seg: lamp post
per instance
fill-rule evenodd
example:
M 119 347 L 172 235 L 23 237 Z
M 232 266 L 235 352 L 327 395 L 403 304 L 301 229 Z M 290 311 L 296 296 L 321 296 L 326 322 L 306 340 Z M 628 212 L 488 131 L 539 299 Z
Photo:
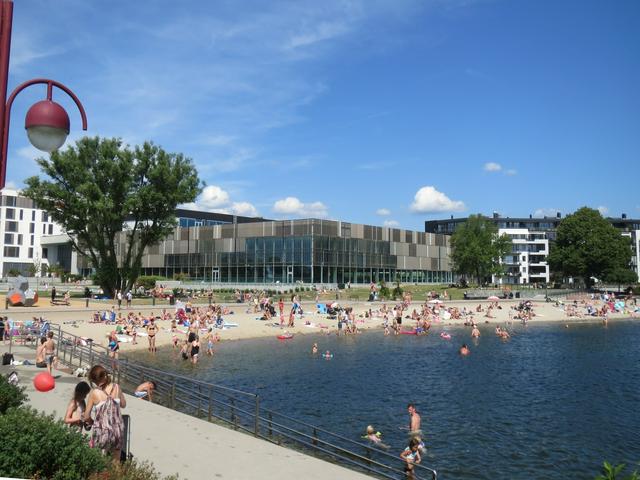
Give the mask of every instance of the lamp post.
M 16 87 L 7 100 L 7 94 L 13 9 L 13 0 L 0 0 L 0 148 L 0 189 L 5 187 L 11 106 L 16 96 L 23 90 L 31 85 L 42 84 L 48 85 L 46 99 L 35 103 L 28 110 L 25 121 L 25 126 L 28 138 L 34 147 L 45 152 L 52 152 L 63 146 L 70 129 L 70 121 L 67 113 L 62 106 L 52 100 L 53 87 L 56 87 L 69 95 L 78 107 L 82 120 L 82 129 L 87 131 L 87 121 L 84 109 L 80 101 L 72 91 L 62 84 L 53 80 L 41 78 L 29 80 Z

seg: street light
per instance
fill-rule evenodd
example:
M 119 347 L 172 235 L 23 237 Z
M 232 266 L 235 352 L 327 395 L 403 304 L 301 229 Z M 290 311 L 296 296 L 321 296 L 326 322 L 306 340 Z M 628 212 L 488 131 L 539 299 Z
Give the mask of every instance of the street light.
M 29 140 L 35 148 L 50 153 L 61 147 L 64 143 L 70 130 L 70 121 L 67 113 L 62 106 L 52 100 L 52 95 L 54 86 L 68 94 L 78 107 L 82 120 L 82 129 L 87 131 L 87 121 L 85 112 L 81 103 L 72 91 L 62 84 L 53 80 L 41 78 L 30 80 L 19 85 L 11 94 L 7 101 L 7 90 L 9 67 L 13 4 L 13 0 L 0 0 L 0 143 L 0 189 L 4 188 L 6 177 L 7 157 L 11 107 L 17 94 L 29 86 L 37 84 L 47 84 L 47 94 L 46 99 L 38 102 L 29 108 L 25 121 L 25 126 Z

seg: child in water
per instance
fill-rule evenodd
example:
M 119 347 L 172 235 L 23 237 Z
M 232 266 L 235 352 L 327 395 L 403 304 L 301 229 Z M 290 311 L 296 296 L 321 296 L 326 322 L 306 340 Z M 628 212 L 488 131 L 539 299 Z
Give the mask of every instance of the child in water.
M 407 476 L 407 479 L 414 479 L 414 465 L 421 463 L 421 457 L 419 451 L 419 441 L 416 439 L 412 439 L 409 444 L 405 449 L 400 455 L 400 456 L 406 463 L 404 470 Z

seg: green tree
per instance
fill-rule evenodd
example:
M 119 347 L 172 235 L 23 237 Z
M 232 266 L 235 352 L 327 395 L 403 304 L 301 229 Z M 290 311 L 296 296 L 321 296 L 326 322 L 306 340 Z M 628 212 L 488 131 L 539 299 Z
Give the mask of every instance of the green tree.
M 48 179 L 43 181 L 38 175 L 27 179 L 24 195 L 32 199 L 70 234 L 73 247 L 79 254 L 88 258 L 96 273 L 96 281 L 107 294 L 114 295 L 116 290 L 131 290 L 140 272 L 142 255 L 145 248 L 156 244 L 172 232 L 176 224 L 175 211 L 178 204 L 194 201 L 202 188 L 192 161 L 181 154 L 172 154 L 149 142 L 133 148 L 123 145 L 121 140 L 84 137 L 65 150 L 52 153 L 49 159 L 41 158 L 36 161 Z
M 632 254 L 630 239 L 621 235 L 619 231 L 596 210 L 584 206 L 562 220 L 557 230 L 556 240 L 551 249 L 548 259 L 551 269 L 558 275 L 565 277 L 577 277 L 582 278 L 587 286 L 593 285 L 593 277 L 606 282 L 619 283 L 632 283 L 637 278 L 630 269 Z
M 456 272 L 464 277 L 468 276 L 475 277 L 480 286 L 491 275 L 500 275 L 504 271 L 500 260 L 511 251 L 511 240 L 506 234 L 498 235 L 498 227 L 488 219 L 480 215 L 471 215 L 466 222 L 459 226 L 452 236 L 451 240 L 453 265 Z

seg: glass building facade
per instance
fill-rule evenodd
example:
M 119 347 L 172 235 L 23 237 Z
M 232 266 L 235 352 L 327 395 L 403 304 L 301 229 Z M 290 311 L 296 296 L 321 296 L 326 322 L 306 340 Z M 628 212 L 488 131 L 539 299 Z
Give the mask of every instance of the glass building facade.
M 368 283 L 372 281 L 428 283 L 449 283 L 453 281 L 449 260 L 450 247 L 448 237 L 436 234 L 318 219 L 272 221 L 179 227 L 159 245 L 146 249 L 143 262 L 143 274 L 170 277 L 182 273 L 192 280 L 234 283 L 355 283 Z

